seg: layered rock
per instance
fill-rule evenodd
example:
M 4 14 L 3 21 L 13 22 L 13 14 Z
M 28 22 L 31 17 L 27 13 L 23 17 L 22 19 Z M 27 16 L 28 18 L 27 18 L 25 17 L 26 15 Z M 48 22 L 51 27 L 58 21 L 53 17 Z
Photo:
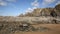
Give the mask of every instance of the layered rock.
M 23 16 L 22 14 L 18 16 L 21 17 L 21 16 L 24 17 L 25 15 L 25 17 L 29 16 L 30 17 L 35 17 L 46 16 L 52 16 L 53 17 L 60 16 L 59 12 L 60 14 L 60 4 L 58 5 L 56 5 L 55 8 L 41 8 L 33 9 L 35 10 L 30 13 L 29 12 L 24 15 Z

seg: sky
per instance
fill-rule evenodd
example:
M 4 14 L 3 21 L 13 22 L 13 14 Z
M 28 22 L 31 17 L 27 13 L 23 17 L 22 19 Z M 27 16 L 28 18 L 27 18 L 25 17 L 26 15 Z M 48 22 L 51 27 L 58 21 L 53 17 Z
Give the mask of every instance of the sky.
M 17 16 L 21 14 L 24 14 L 28 12 L 32 12 L 33 10 L 34 9 L 39 8 L 43 8 L 54 7 L 58 4 L 60 4 L 60 0 L 0 0 L 0 16 Z

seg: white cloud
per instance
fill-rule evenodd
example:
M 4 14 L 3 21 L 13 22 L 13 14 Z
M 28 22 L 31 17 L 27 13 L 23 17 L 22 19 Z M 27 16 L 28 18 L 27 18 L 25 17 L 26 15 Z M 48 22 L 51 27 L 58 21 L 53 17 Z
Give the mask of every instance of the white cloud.
M 33 11 L 35 11 L 33 10 L 38 8 L 36 7 L 32 7 L 34 8 L 29 8 L 26 10 L 26 14 L 27 12 L 31 13 Z
M 47 5 L 52 3 L 56 1 L 57 0 L 43 0 L 43 4 L 42 2 L 43 5 Z
M 6 0 L 4 1 L 4 0 L 0 0 L 0 6 L 7 6 L 9 4 L 8 2 L 12 3 L 11 2 L 16 2 L 17 0 Z M 7 1 L 9 1 L 7 2 Z
M 26 11 L 26 14 L 28 12 L 32 12 L 34 10 L 32 8 L 28 8 Z
M 36 10 L 39 6 L 39 4 L 38 0 L 33 0 L 35 1 L 30 4 L 34 7 L 30 8 L 29 8 L 26 10 L 26 14 L 27 12 L 32 13 L 30 12 L 34 11 L 35 8 Z
M 33 7 L 32 9 L 37 9 L 37 7 Z
M 59 0 L 56 4 L 56 5 L 60 4 L 60 2 Z
M 35 1 L 30 4 L 33 6 L 38 7 L 39 5 L 39 4 L 38 0 L 33 0 Z
M 6 6 L 8 4 L 6 2 L 2 1 L 0 1 L 0 6 Z

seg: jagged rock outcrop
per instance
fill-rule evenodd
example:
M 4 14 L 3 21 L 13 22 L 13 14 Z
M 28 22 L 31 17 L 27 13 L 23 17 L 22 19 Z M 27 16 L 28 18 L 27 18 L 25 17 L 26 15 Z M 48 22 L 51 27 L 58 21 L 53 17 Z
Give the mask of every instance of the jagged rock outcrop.
M 59 4 L 55 6 L 56 9 L 60 11 L 60 4 Z
M 31 17 L 35 17 L 46 16 L 52 16 L 53 17 L 60 16 L 59 12 L 60 14 L 60 4 L 58 5 L 56 5 L 55 8 L 41 8 L 33 9 L 35 10 L 30 13 L 28 13 L 26 14 L 21 16 L 21 15 L 18 16 L 23 17 L 25 16 L 26 18 L 27 16 Z
M 60 4 L 59 4 L 55 6 L 55 10 L 56 9 L 55 11 L 59 17 L 60 15 Z

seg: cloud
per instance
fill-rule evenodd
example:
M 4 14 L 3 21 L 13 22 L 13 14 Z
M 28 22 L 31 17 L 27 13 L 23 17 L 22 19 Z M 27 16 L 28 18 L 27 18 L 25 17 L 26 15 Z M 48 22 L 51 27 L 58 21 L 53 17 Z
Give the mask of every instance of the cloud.
M 6 6 L 10 3 L 9 2 L 12 3 L 10 2 L 16 2 L 16 0 L 0 0 L 0 6 Z M 8 2 L 7 2 L 7 1 L 8 1 Z
M 26 14 L 28 12 L 32 12 L 34 10 L 32 8 L 28 8 L 26 11 Z
M 60 4 L 60 2 L 59 0 L 56 4 L 56 5 Z
M 2 1 L 0 1 L 0 6 L 6 6 L 8 4 L 6 2 Z
M 43 5 L 47 5 L 55 2 L 57 0 L 43 0 L 43 4 L 42 2 Z
M 39 5 L 39 4 L 38 0 L 33 0 L 35 1 L 30 4 L 33 6 L 38 7 Z
M 34 10 L 32 8 L 28 8 L 24 11 L 26 12 L 22 14 L 25 14 L 29 12 L 30 13 Z
M 35 8 L 36 10 L 39 6 L 39 4 L 38 0 L 33 0 L 35 1 L 31 3 L 31 6 L 34 6 L 32 8 L 28 8 L 26 11 L 27 14 L 27 12 L 32 13 L 30 12 L 34 11 Z
M 26 11 L 27 14 L 28 12 L 31 13 L 33 11 L 35 11 L 33 10 L 38 8 L 36 7 L 32 7 L 34 8 L 28 8 Z
M 32 9 L 37 9 L 37 7 L 33 7 Z

